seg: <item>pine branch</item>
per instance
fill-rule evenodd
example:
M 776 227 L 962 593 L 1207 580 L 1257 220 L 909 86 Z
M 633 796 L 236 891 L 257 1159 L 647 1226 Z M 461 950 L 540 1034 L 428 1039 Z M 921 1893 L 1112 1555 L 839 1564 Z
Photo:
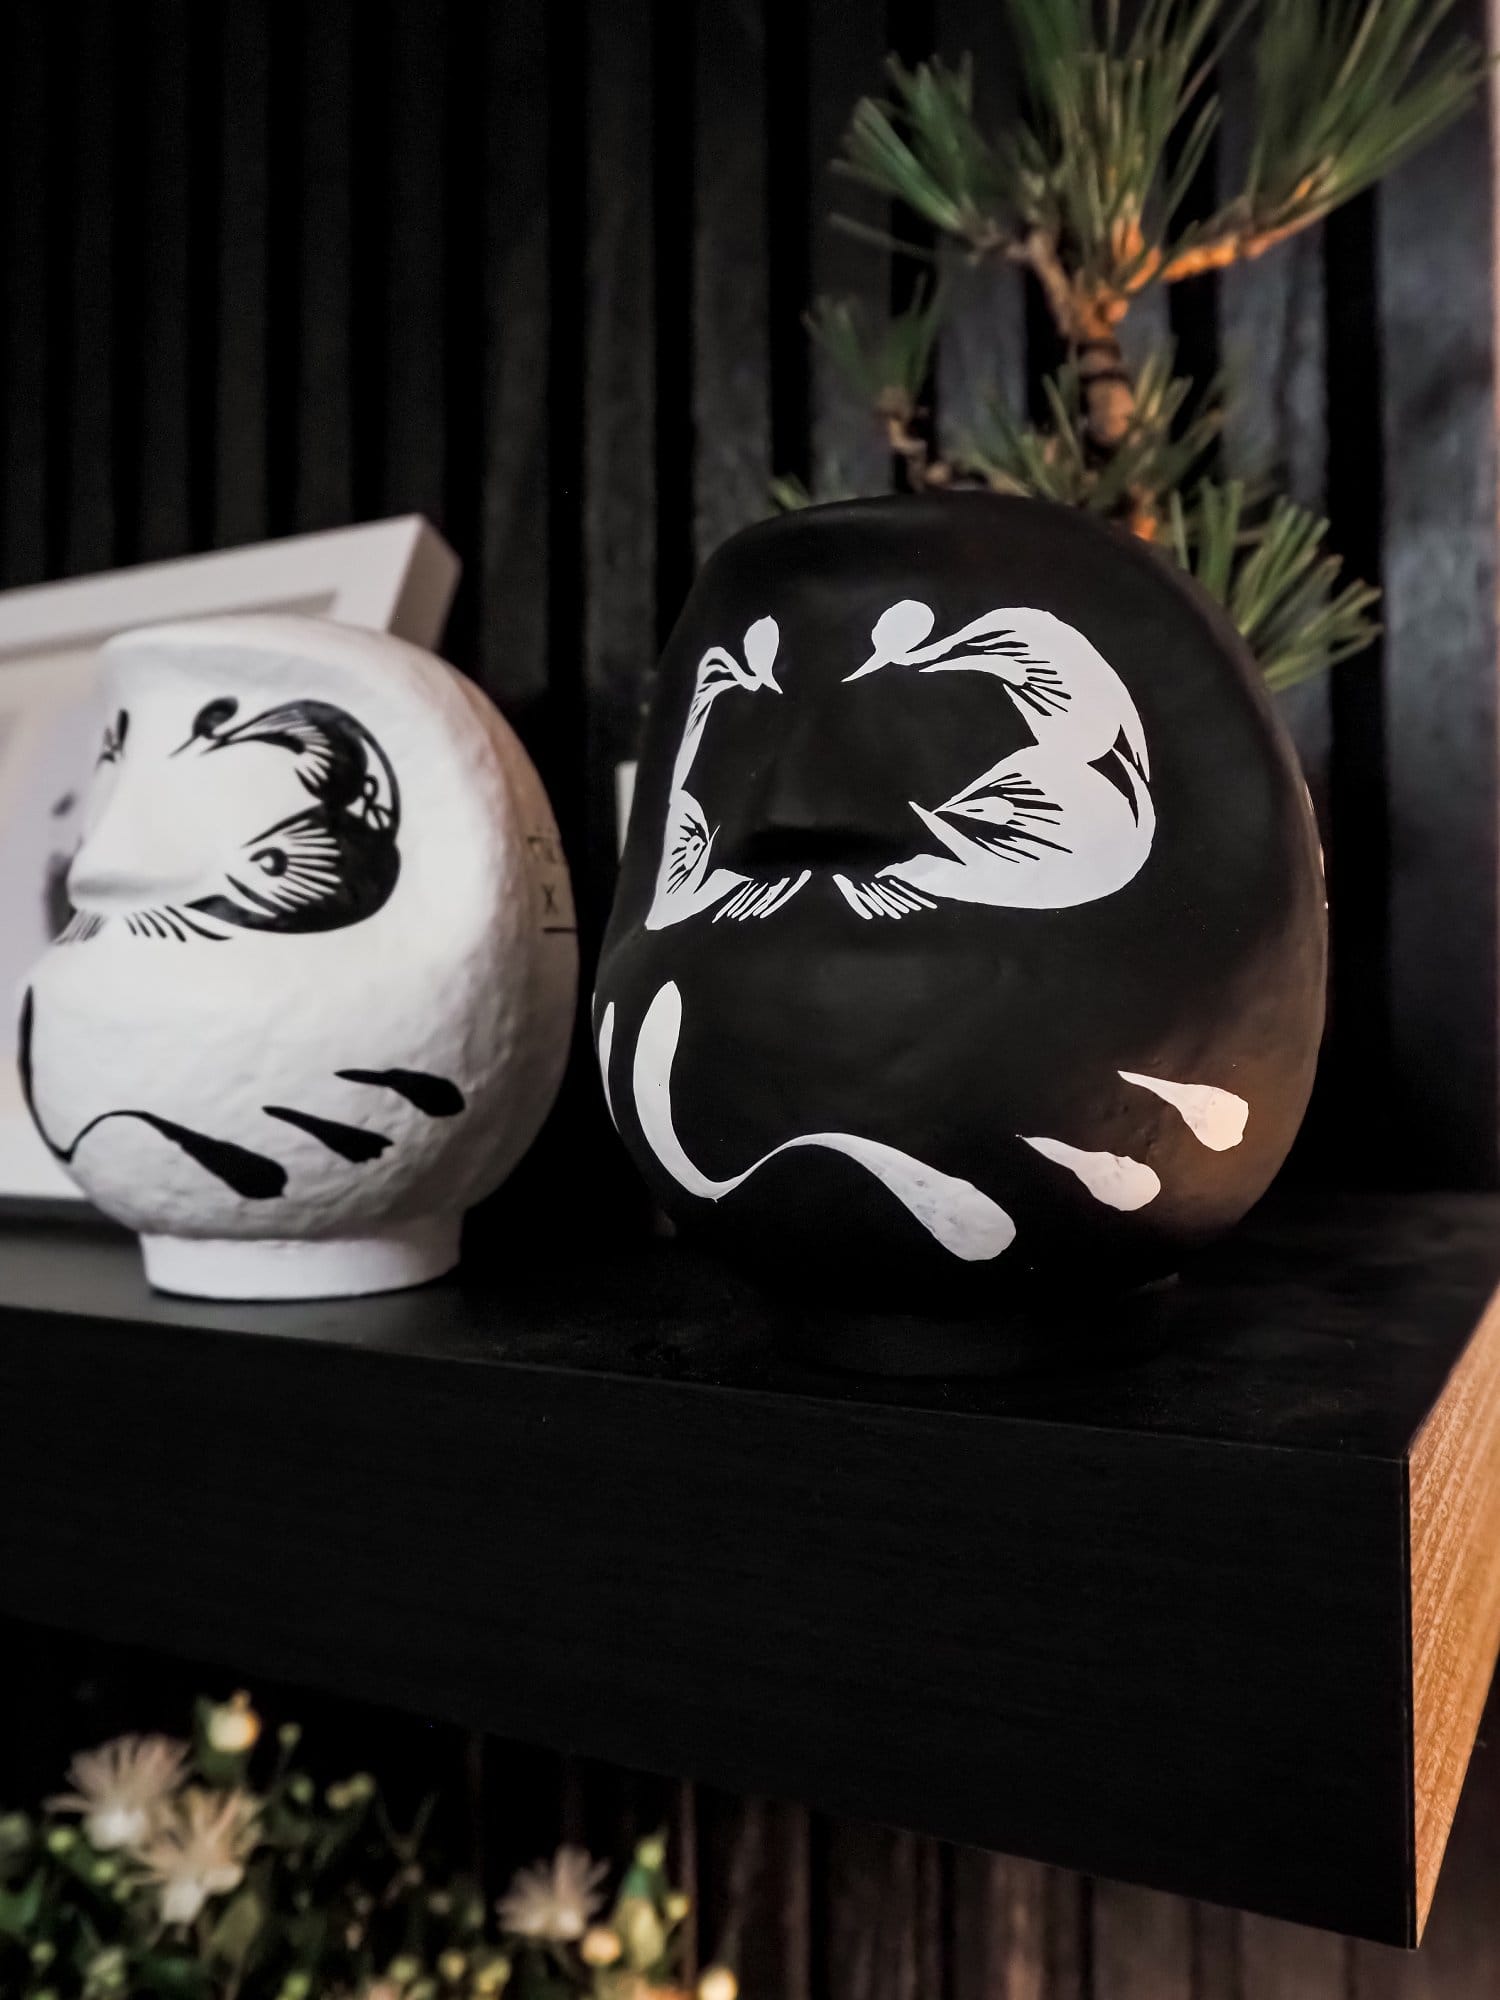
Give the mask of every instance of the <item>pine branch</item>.
M 951 461 L 935 456 L 922 431 L 920 403 L 942 317 L 941 298 L 921 299 L 883 331 L 867 328 L 847 306 L 820 305 L 808 325 L 884 431 L 912 486 L 978 483 L 1086 507 L 1171 546 L 1183 564 L 1226 604 L 1276 686 L 1289 685 L 1370 644 L 1375 591 L 1339 581 L 1337 559 L 1320 552 L 1326 525 L 1287 500 L 1253 501 L 1242 485 L 1200 479 L 1222 417 L 1214 389 L 1188 414 L 1189 386 L 1172 378 L 1169 356 L 1155 355 L 1137 372 L 1125 364 L 1118 326 L 1140 293 L 1261 256 L 1398 166 L 1470 103 L 1487 68 L 1472 42 L 1433 40 L 1454 0 L 1140 0 L 1126 25 L 1121 0 L 1007 0 L 1023 59 L 1029 107 L 1005 132 L 986 133 L 974 117 L 971 63 L 889 64 L 890 97 L 857 105 L 836 169 L 978 259 L 1003 258 L 1033 273 L 1071 359 L 1047 389 L 1049 422 L 1034 426 L 995 406 Z M 1216 132 L 1220 108 L 1210 82 L 1225 45 L 1256 13 L 1257 135 L 1243 185 L 1207 220 L 1184 224 L 1180 215 Z M 889 229 L 840 217 L 840 226 L 889 245 Z M 808 497 L 783 481 L 782 505 Z
M 1170 500 L 1171 549 L 1179 564 L 1222 605 L 1254 653 L 1273 692 L 1294 686 L 1369 648 L 1381 628 L 1371 614 L 1380 597 L 1373 587 L 1352 581 L 1339 589 L 1340 559 L 1320 552 L 1329 525 L 1281 495 L 1259 510 L 1249 503 L 1243 483 L 1203 481 L 1188 504 L 1174 491 Z
M 857 104 L 834 170 L 905 206 L 933 228 L 981 254 L 1006 248 L 1014 233 L 1008 217 L 1014 203 L 995 149 L 980 131 L 973 114 L 972 65 L 967 57 L 955 68 L 938 59 L 909 70 L 893 57 L 886 66 L 895 93 L 892 102 L 865 97 Z
M 1093 0 L 1010 0 L 1032 109 L 1011 140 L 995 149 L 1021 193 L 1022 218 L 1064 248 L 1075 290 L 1084 297 L 1122 299 L 1155 279 L 1166 256 L 1165 239 L 1207 153 L 1219 116 L 1217 99 L 1207 84 L 1214 65 L 1250 9 L 1250 0 L 1148 0 L 1127 32 L 1114 0 L 1100 9 Z
M 929 296 L 926 286 L 919 285 L 911 306 L 871 332 L 858 306 L 847 300 L 820 299 L 805 318 L 809 333 L 830 357 L 845 382 L 884 426 L 891 451 L 904 463 L 911 486 L 946 483 L 948 471 L 932 458 L 927 441 L 913 428 L 921 413 L 920 400 L 946 307 L 940 286 Z
M 1488 65 L 1479 46 L 1463 38 L 1432 54 L 1429 44 L 1454 0 L 1329 0 L 1321 7 L 1304 0 L 1265 0 L 1257 47 L 1257 136 L 1244 188 L 1214 217 L 1177 241 L 1154 278 L 1169 284 L 1256 257 L 1316 222 L 1395 168 L 1463 112 L 1483 80 Z
M 1008 132 L 987 136 L 974 118 L 972 64 L 889 64 L 893 98 L 858 103 L 835 170 L 896 201 L 976 256 L 1002 255 L 1036 270 L 1063 337 L 1077 340 L 1082 321 L 1113 323 L 1138 293 L 1260 256 L 1384 176 L 1464 110 L 1486 74 L 1484 53 L 1466 38 L 1435 50 L 1432 37 L 1455 0 L 1260 0 L 1256 46 L 1258 138 L 1243 187 L 1210 219 L 1183 229 L 1176 220 L 1217 128 L 1220 107 L 1207 79 L 1253 9 L 1253 0 L 1147 0 L 1127 33 L 1116 0 L 1010 0 L 1028 87 L 1031 111 Z
M 1154 539 L 1169 496 L 1200 466 L 1219 435 L 1223 420 L 1213 384 L 1190 412 L 1191 383 L 1172 374 L 1172 350 L 1164 346 L 1153 351 L 1142 364 L 1129 425 L 1117 448 L 1104 455 L 1092 447 L 1089 437 L 1083 376 L 1077 365 L 1069 364 L 1043 384 L 1051 421 L 1044 429 L 1019 420 L 999 399 L 991 400 L 980 427 L 963 441 L 955 461 L 955 472 L 1001 491 L 1032 494 L 1116 519 L 1147 539 Z
M 804 321 L 815 342 L 823 348 L 847 383 L 882 415 L 897 414 L 908 419 L 915 413 L 947 305 L 940 287 L 932 291 L 919 284 L 911 306 L 872 331 L 858 303 L 846 299 L 819 299 Z
M 1312 222 L 1382 178 L 1462 112 L 1482 82 L 1488 66 L 1480 48 L 1465 37 L 1433 50 L 1433 35 L 1452 10 L 1453 0 L 1332 0 L 1311 8 L 1302 0 L 1267 0 L 1257 47 L 1257 139 L 1244 194 L 1257 230 Z

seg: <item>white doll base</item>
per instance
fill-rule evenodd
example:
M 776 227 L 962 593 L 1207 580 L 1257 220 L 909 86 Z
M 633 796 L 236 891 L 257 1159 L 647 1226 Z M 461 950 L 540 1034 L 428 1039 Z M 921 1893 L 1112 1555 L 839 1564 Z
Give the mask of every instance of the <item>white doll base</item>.
M 366 1295 L 418 1286 L 451 1271 L 459 1261 L 460 1215 L 395 1224 L 367 1236 L 321 1239 L 215 1239 L 143 1234 L 140 1239 L 147 1280 L 157 1290 L 189 1296 L 235 1300 L 290 1300 Z

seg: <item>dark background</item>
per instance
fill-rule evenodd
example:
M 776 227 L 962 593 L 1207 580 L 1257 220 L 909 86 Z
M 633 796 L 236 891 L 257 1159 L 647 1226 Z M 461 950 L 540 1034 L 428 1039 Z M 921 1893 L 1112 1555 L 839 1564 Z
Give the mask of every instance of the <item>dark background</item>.
M 877 85 L 883 53 L 975 50 L 986 106 L 1003 117 L 1014 77 L 997 0 L 665 0 L 545 6 L 542 0 L 245 0 L 224 5 L 14 0 L 0 72 L 0 585 L 11 586 L 418 509 L 444 530 L 466 567 L 445 650 L 479 677 L 526 737 L 555 800 L 577 878 L 586 952 L 603 926 L 613 873 L 612 766 L 631 752 L 656 653 L 700 557 L 765 510 L 772 471 L 873 490 L 890 483 L 888 459 L 805 341 L 799 315 L 815 290 L 854 291 L 878 306 L 908 296 L 918 268 L 828 232 L 828 162 L 856 95 Z M 1138 309 L 1131 334 L 1173 333 L 1185 371 L 1231 370 L 1235 464 L 1279 463 L 1296 496 L 1333 513 L 1335 546 L 1387 595 L 1382 648 L 1287 702 L 1329 847 L 1335 963 L 1334 1018 L 1300 1171 L 1375 1184 L 1491 1185 L 1497 1177 L 1493 178 L 1485 116 L 1478 112 L 1388 185 L 1255 266 Z M 1484 1863 L 1500 1833 L 1500 1790 L 1485 1760 L 1417 1968 L 1363 1947 L 889 1835 L 382 1723 L 398 1757 L 464 1773 L 497 1872 L 568 1827 L 608 1845 L 667 1810 L 701 1861 L 707 1933 L 740 1927 L 751 2000 L 1008 1995 L 1070 2000 L 1482 1994 L 1500 1987 L 1500 1942 L 1483 1920 Z M 63 1747 L 163 1707 L 168 1687 L 157 1668 L 14 1634 L 23 1683 L 0 1747 L 0 1790 L 50 1781 Z M 940 434 L 962 429 L 988 380 L 1032 403 L 1057 350 L 1038 302 L 1012 273 L 954 272 L 959 316 L 938 357 L 934 407 Z M 584 1074 L 530 1183 L 535 1197 L 597 1133 Z M 1234 65 L 1214 172 L 1230 177 L 1246 143 L 1246 78 Z M 599 1167 L 601 1207 L 620 1187 Z

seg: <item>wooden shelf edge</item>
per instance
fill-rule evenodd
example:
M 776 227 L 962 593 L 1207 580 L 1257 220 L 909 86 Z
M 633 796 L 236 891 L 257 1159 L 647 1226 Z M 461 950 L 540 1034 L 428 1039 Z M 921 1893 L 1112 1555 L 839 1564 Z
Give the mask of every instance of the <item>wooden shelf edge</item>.
M 1416 1943 L 1421 1941 L 1500 1644 L 1500 1299 L 1497 1294 L 1412 1443 L 1408 1460 L 1411 1623 L 1411 1704 Z

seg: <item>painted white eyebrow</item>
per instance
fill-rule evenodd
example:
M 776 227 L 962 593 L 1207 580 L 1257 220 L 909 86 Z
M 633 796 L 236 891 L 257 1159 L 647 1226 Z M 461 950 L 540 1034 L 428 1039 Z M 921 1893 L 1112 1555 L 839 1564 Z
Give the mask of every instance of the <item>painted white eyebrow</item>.
M 1121 1070 L 1119 1074 L 1124 1081 L 1150 1091 L 1177 1110 L 1195 1137 L 1211 1151 L 1226 1151 L 1241 1144 L 1248 1119 L 1249 1106 L 1245 1098 L 1217 1086 L 1179 1082 Z

